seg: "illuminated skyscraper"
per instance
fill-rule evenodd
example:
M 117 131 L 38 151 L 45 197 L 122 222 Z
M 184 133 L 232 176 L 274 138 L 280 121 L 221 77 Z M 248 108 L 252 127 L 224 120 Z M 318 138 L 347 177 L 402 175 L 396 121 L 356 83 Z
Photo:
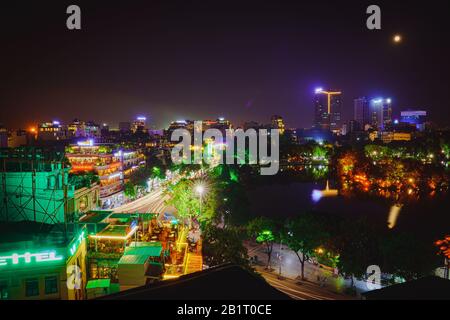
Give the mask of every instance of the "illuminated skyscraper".
M 321 88 L 315 89 L 315 96 L 314 100 L 315 108 L 315 112 L 314 127 L 326 130 L 330 130 L 335 133 L 339 133 L 341 129 L 341 118 L 342 96 L 342 92 L 338 91 L 334 91 L 330 90 L 326 91 Z
M 353 120 L 355 120 L 359 124 L 362 129 L 365 125 L 371 123 L 370 118 L 369 105 L 367 100 L 365 97 L 361 97 L 354 100 L 354 116 Z
M 392 124 L 392 102 L 390 98 L 384 99 L 380 98 L 370 100 L 370 110 L 371 124 L 373 127 L 382 131 L 387 127 Z
M 134 121 L 131 129 L 133 133 L 139 132 L 143 132 L 145 130 L 146 122 L 146 117 L 140 116 L 138 117 L 137 117 L 135 121 Z

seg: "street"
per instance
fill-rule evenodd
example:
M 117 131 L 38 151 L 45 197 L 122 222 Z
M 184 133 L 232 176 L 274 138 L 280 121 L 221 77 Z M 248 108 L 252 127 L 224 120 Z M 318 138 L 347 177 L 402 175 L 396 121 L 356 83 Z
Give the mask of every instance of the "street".
M 166 212 L 174 214 L 172 213 L 176 212 L 174 208 L 166 205 L 165 202 L 169 197 L 163 195 L 163 193 L 161 189 L 150 192 L 150 193 L 140 198 L 135 200 L 129 203 L 123 205 L 119 207 L 114 208 L 114 213 L 156 213 L 161 214 Z
M 264 246 L 250 241 L 245 241 L 244 244 L 248 251 L 249 258 L 257 256 L 258 263 L 254 268 L 265 277 L 268 282 L 278 289 L 290 295 L 296 295 L 300 299 L 304 299 L 307 295 L 316 296 L 317 299 L 348 299 L 354 298 L 343 294 L 345 288 L 349 286 L 350 281 L 345 279 L 341 276 L 333 275 L 332 271 L 322 268 L 306 261 L 304 270 L 307 282 L 303 281 L 301 285 L 298 284 L 301 266 L 299 261 L 294 252 L 286 247 L 279 244 L 274 244 L 273 249 L 271 263 L 271 267 L 274 271 L 269 272 L 265 269 L 267 258 Z M 358 280 L 354 280 L 357 292 L 363 292 L 368 290 L 366 282 Z M 281 270 L 281 277 L 282 276 L 285 280 L 278 279 Z M 280 260 L 281 262 L 281 269 L 280 268 Z
M 272 286 L 288 295 L 292 298 L 298 300 L 348 300 L 353 298 L 351 297 L 340 294 L 334 293 L 314 283 L 308 282 L 303 282 L 299 284 L 298 280 L 293 279 L 289 278 L 284 278 L 280 279 L 278 275 L 278 271 L 274 270 L 271 272 L 264 270 L 264 267 L 257 266 L 256 269 L 265 279 Z

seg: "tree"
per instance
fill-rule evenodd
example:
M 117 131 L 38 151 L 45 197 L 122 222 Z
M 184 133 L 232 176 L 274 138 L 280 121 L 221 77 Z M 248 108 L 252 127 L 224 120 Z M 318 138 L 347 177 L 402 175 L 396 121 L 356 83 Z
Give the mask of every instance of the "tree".
M 89 188 L 90 188 L 92 184 L 96 184 L 100 182 L 98 175 L 93 172 L 81 172 L 83 173 L 73 174 L 74 173 L 69 174 L 69 180 L 70 184 L 74 185 L 76 189 L 79 189 L 84 187 Z
M 132 199 L 136 197 L 136 190 L 134 184 L 130 181 L 128 181 L 124 186 L 124 192 L 127 197 Z
M 339 229 L 339 234 L 336 238 L 335 243 L 340 256 L 338 266 L 340 273 L 351 278 L 351 285 L 354 286 L 354 277 L 360 278 L 366 275 L 367 267 L 371 265 L 380 265 L 382 261 L 382 258 L 379 251 L 379 242 L 378 237 L 375 231 L 365 218 L 361 218 L 355 221 L 351 220 L 343 220 Z
M 381 243 L 381 250 L 384 258 L 384 262 L 383 270 L 392 274 L 403 278 L 408 281 L 431 274 L 434 269 L 438 266 L 438 263 L 434 248 L 433 246 L 424 241 L 419 240 L 417 236 L 404 233 L 393 233 L 383 239 Z
M 211 224 L 208 224 L 202 233 L 203 240 L 202 249 L 202 253 L 207 265 L 210 267 L 226 263 L 233 263 L 244 267 L 249 268 L 247 249 L 244 247 L 242 242 L 243 234 L 239 229 L 231 227 L 224 228 L 220 228 Z
M 193 218 L 197 218 L 201 221 L 210 220 L 214 217 L 216 210 L 216 191 L 213 184 L 208 184 L 207 190 L 201 199 L 195 191 L 196 180 L 182 179 L 169 189 L 168 187 L 167 194 L 171 197 L 166 203 L 175 207 L 177 210 L 180 217 L 187 219 L 191 222 Z M 201 217 L 200 214 L 200 201 L 202 201 L 201 208 Z
M 148 179 L 150 178 L 150 174 L 151 174 L 149 169 L 145 167 L 139 167 L 138 169 L 131 173 L 129 182 L 130 181 L 134 186 L 146 187 Z
M 319 217 L 313 214 L 305 213 L 287 222 L 286 228 L 283 234 L 283 239 L 288 247 L 293 251 L 294 251 L 297 256 L 301 266 L 301 279 L 305 281 L 304 270 L 305 262 L 310 260 L 311 257 L 315 254 L 315 250 L 323 244 L 327 239 L 328 235 L 325 230 L 323 220 Z
M 265 247 L 265 252 L 267 255 L 267 264 L 266 269 L 270 269 L 270 265 L 273 248 L 273 245 L 275 241 L 275 235 L 277 231 L 277 227 L 276 223 L 272 220 L 265 217 L 259 217 L 249 222 L 247 228 L 249 235 L 255 239 L 259 243 L 263 244 Z

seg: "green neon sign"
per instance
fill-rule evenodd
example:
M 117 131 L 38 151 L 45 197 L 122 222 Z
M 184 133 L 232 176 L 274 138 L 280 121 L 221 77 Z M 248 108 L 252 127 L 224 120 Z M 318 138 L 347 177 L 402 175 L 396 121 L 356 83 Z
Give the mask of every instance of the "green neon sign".
M 69 250 L 71 256 L 73 256 L 74 255 L 81 244 L 85 237 L 85 230 L 82 230 L 76 239 L 74 239 L 74 241 L 70 247 Z
M 31 265 L 33 262 L 38 264 L 50 262 L 60 261 L 64 259 L 64 256 L 58 255 L 55 250 L 48 250 L 34 253 L 26 252 L 21 254 L 17 253 L 13 253 L 9 255 L 0 256 L 0 267 L 10 266 L 27 265 Z

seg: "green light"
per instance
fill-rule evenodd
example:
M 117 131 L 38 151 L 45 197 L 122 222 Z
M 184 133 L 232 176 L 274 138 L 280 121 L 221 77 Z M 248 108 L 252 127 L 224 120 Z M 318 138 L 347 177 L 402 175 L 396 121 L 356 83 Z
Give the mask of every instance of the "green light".
M 58 255 L 55 250 L 46 250 L 48 251 L 43 251 L 35 253 L 26 252 L 21 254 L 17 253 L 12 253 L 14 254 L 8 255 L 0 256 L 0 267 L 11 265 L 18 265 L 20 264 L 29 265 L 33 262 L 40 263 L 56 261 L 60 261 L 64 259 L 64 256 Z
M 70 255 L 73 256 L 76 252 L 78 248 L 81 244 L 85 237 L 85 232 L 86 231 L 82 230 L 77 238 L 75 239 L 74 240 L 73 244 L 71 245 L 69 251 L 70 251 Z

